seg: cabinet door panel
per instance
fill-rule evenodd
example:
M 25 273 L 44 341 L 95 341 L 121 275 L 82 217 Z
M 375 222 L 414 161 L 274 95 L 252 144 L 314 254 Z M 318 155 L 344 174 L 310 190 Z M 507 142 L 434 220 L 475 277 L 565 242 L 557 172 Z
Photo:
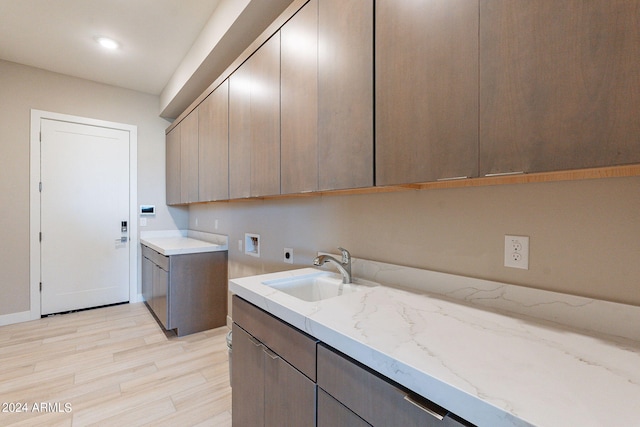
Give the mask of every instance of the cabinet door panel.
M 153 274 L 154 264 L 147 258 L 143 256 L 141 264 L 142 264 L 141 281 L 142 293 L 143 299 L 149 306 L 152 302 L 153 290 Z
M 433 181 L 443 178 L 478 176 L 478 2 L 471 0 L 436 0 L 426 1 L 404 0 L 376 0 L 376 185 L 385 185 Z
M 247 427 L 264 425 L 264 357 L 263 346 L 254 341 L 252 337 L 234 323 L 233 328 L 232 377 L 232 409 L 233 417 L 232 421 L 234 427 Z
M 337 427 L 341 426 L 358 427 L 366 427 L 370 425 L 359 417 L 354 413 L 339 402 L 326 393 L 322 389 L 318 388 L 317 427 Z
M 181 127 L 179 124 L 166 135 L 166 202 L 170 205 L 181 204 L 181 178 L 180 174 L 181 164 Z
M 199 117 L 198 121 L 199 155 L 200 159 L 199 170 L 199 201 L 207 201 L 224 200 L 229 198 L 229 157 L 228 152 L 229 144 L 228 111 L 229 99 L 228 79 L 221 84 L 200 105 L 198 109 Z
M 153 282 L 153 294 L 151 306 L 157 318 L 167 330 L 172 329 L 171 320 L 169 313 L 168 288 L 169 288 L 169 273 L 158 266 L 154 264 L 153 269 L 152 284 Z
M 365 187 L 373 186 L 373 0 L 323 0 L 319 2 L 318 41 L 318 87 L 319 105 L 318 132 L 319 190 Z
M 181 199 L 181 203 L 190 203 L 198 201 L 198 168 L 199 164 L 198 139 L 198 112 L 194 111 L 182 120 L 180 124 L 181 130 L 181 169 L 180 167 Z
M 229 78 L 229 198 L 245 198 L 250 196 L 251 185 L 251 75 L 250 62 L 246 61 Z
M 292 366 L 268 349 L 265 349 L 265 412 L 264 427 L 298 426 L 314 426 L 316 417 L 315 412 L 316 390 L 315 384 Z
M 317 34 L 318 24 L 318 0 L 311 0 L 281 28 L 281 116 L 281 193 L 286 194 L 318 190 L 318 63 L 317 52 L 318 38 Z
M 638 54 L 640 43 L 640 8 L 635 0 L 568 0 L 560 3 L 548 0 L 512 1 L 480 0 L 480 59 L 480 112 L 481 174 L 518 171 L 533 172 L 617 165 L 640 162 L 640 121 L 637 116 L 640 99 L 640 62 Z
M 256 51 L 250 59 L 251 67 L 251 146 L 251 196 L 275 195 L 280 193 L 280 33 L 278 32 Z

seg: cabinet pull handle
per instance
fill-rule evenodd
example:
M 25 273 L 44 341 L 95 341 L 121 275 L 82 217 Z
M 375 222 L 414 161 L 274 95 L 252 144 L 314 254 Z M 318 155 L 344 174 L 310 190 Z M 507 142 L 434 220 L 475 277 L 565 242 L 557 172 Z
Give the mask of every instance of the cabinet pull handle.
M 438 178 L 437 180 L 438 182 L 442 181 L 446 181 L 461 180 L 470 178 L 467 176 L 457 176 L 459 177 L 454 177 Z
M 525 172 L 523 171 L 518 171 L 514 172 L 507 172 L 495 173 L 491 173 L 485 174 L 485 177 L 490 177 L 505 176 L 514 175 L 525 174 Z
M 253 344 L 253 345 L 257 347 L 261 347 L 262 345 L 262 343 L 258 340 L 252 336 L 248 337 Z
M 446 415 L 446 413 L 442 414 L 437 412 L 433 409 L 426 406 L 422 403 L 415 400 L 408 394 L 404 396 L 404 400 L 412 404 L 430 415 L 438 419 L 439 420 L 443 420 Z
M 279 356 L 266 347 L 264 347 L 264 352 L 273 360 L 275 360 L 279 359 Z

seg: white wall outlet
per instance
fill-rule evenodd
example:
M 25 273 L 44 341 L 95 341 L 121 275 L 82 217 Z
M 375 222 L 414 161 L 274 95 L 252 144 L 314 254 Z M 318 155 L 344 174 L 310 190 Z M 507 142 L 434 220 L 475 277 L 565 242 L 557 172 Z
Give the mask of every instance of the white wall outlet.
M 249 233 L 245 233 L 245 240 L 244 244 L 245 248 L 245 254 L 256 257 L 260 257 L 260 235 L 256 234 Z
M 529 236 L 521 236 L 505 235 L 504 266 L 507 267 L 529 270 Z
M 289 264 L 293 264 L 293 249 L 291 248 L 284 248 L 283 256 L 283 260 L 284 262 Z
M 218 219 L 215 219 L 214 222 L 214 229 L 217 230 L 218 230 L 218 226 L 219 224 Z
M 238 241 L 238 251 L 241 252 L 243 251 L 243 246 L 242 241 L 240 238 Z

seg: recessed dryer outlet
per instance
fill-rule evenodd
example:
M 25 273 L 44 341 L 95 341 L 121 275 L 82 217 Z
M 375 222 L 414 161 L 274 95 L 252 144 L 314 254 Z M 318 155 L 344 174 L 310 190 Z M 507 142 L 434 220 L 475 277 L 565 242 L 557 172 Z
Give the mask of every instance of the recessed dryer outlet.
M 284 262 L 289 264 L 293 264 L 293 249 L 291 248 L 284 248 L 283 255 L 283 260 Z
M 256 234 L 249 233 L 245 233 L 245 254 L 256 257 L 260 257 L 260 235 Z

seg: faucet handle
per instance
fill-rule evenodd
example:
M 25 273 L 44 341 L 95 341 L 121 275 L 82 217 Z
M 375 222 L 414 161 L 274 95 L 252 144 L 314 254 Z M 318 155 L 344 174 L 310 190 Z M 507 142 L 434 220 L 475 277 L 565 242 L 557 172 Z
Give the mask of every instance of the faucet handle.
M 337 248 L 342 252 L 342 263 L 345 264 L 349 263 L 350 261 L 351 256 L 349 251 L 348 250 L 341 247 Z

